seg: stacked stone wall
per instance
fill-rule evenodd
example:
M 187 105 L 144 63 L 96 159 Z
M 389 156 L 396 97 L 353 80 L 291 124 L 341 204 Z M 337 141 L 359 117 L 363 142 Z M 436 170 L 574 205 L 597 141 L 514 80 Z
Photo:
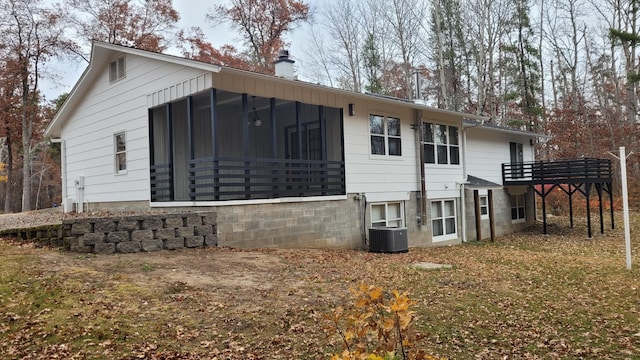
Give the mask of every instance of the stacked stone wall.
M 61 233 L 66 247 L 73 252 L 104 254 L 147 252 L 165 249 L 193 248 L 200 247 L 217 246 L 218 242 L 217 233 L 217 217 L 215 212 L 202 213 L 160 214 L 104 218 L 83 218 L 64 220 L 62 226 Z

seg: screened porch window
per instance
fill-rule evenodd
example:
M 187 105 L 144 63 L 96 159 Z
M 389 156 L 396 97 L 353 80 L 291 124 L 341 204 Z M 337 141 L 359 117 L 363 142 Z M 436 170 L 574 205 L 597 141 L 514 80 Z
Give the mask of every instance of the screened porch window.
M 209 91 L 178 100 L 150 110 L 150 132 L 152 201 L 212 201 L 266 199 L 272 198 L 345 195 L 343 148 L 342 109 L 212 89 Z

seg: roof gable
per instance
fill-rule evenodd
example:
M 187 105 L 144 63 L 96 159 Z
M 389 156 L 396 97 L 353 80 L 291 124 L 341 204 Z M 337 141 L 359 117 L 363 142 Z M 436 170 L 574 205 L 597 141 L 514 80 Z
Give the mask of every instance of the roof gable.
M 72 112 L 82 100 L 88 89 L 96 80 L 103 70 L 107 67 L 108 63 L 114 60 L 119 54 L 140 56 L 148 58 L 213 72 L 218 72 L 221 68 L 220 66 L 191 60 L 175 56 L 147 51 L 103 42 L 93 41 L 89 64 L 72 89 L 67 99 L 45 130 L 45 136 L 55 137 L 60 136 L 62 126 Z

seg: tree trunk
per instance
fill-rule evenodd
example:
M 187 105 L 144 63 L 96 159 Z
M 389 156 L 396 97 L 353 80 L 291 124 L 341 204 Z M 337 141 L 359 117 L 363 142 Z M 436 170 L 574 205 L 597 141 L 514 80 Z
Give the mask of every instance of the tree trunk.
M 22 152 L 23 156 L 22 181 L 22 202 L 21 211 L 31 211 L 31 149 L 30 145 L 31 141 L 35 114 L 34 100 L 31 96 L 31 90 L 28 84 L 28 76 L 23 81 L 22 110 Z
M 31 160 L 30 137 L 27 130 L 25 129 L 28 125 L 28 115 L 23 111 L 22 127 L 23 126 L 22 140 L 23 152 L 22 187 L 22 210 L 23 212 L 31 210 L 31 175 L 30 171 L 31 165 Z
M 450 104 L 448 95 L 447 90 L 445 69 L 444 58 L 444 52 L 443 35 L 442 31 L 441 24 L 442 19 L 441 14 L 440 0 L 435 0 L 435 20 L 437 44 L 438 62 L 439 80 L 439 85 L 440 91 L 438 104 L 440 108 L 450 109 Z
M 7 160 L 6 167 L 7 175 L 6 190 L 4 208 L 4 213 L 11 213 L 12 211 L 13 187 L 12 183 L 13 179 L 13 155 L 12 151 L 11 138 L 9 132 L 7 131 L 6 143 L 7 147 Z

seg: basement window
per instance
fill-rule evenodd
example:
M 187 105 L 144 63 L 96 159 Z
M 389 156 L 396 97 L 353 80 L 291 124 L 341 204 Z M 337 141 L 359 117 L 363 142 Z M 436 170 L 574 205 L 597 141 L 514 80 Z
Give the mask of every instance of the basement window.
M 443 200 L 435 200 L 431 202 L 431 216 L 432 226 L 433 242 L 443 241 L 455 239 L 457 238 L 457 216 L 456 203 L 454 199 L 447 199 Z
M 371 227 L 383 227 L 396 228 L 403 227 L 404 221 L 402 202 L 389 202 L 387 203 L 382 203 L 372 204 L 370 209 L 371 211 Z
M 525 205 L 525 195 L 511 195 L 510 199 L 511 203 L 511 217 L 513 223 L 523 222 L 526 220 Z
M 109 80 L 110 84 L 114 83 L 123 79 L 126 78 L 125 57 L 123 56 L 116 59 L 110 63 L 109 72 Z
M 488 219 L 489 217 L 488 197 L 489 196 L 485 195 L 479 197 L 480 207 L 480 211 L 481 219 Z

